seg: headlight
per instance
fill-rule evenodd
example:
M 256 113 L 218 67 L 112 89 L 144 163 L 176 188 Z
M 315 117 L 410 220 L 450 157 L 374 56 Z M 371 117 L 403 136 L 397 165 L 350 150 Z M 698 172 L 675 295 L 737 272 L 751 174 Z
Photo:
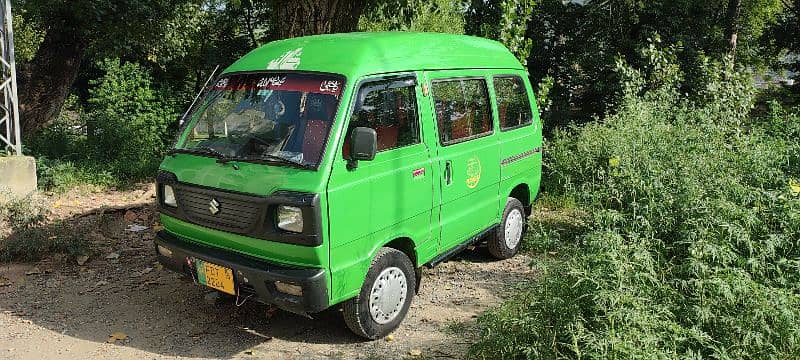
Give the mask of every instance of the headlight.
M 278 223 L 277 225 L 280 229 L 301 234 L 303 230 L 303 220 L 302 211 L 299 207 L 281 205 L 277 209 L 277 215 Z
M 173 188 L 169 185 L 164 185 L 163 188 L 163 203 L 168 206 L 173 207 L 177 207 L 177 204 L 175 194 Z

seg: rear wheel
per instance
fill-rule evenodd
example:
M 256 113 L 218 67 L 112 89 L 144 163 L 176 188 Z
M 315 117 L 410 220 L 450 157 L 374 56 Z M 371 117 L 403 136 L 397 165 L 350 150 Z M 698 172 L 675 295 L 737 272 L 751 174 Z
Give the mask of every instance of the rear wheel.
M 416 285 L 416 279 L 413 265 L 408 257 L 400 251 L 390 248 L 382 248 L 373 260 L 364 283 L 358 296 L 344 303 L 343 308 L 344 319 L 347 326 L 356 334 L 367 339 L 376 339 L 384 337 L 396 329 L 405 317 L 413 297 Z
M 487 245 L 490 253 L 497 259 L 507 259 L 513 257 L 518 251 L 522 238 L 527 227 L 527 220 L 523 205 L 517 198 L 509 197 L 504 211 L 501 224 L 487 241 Z

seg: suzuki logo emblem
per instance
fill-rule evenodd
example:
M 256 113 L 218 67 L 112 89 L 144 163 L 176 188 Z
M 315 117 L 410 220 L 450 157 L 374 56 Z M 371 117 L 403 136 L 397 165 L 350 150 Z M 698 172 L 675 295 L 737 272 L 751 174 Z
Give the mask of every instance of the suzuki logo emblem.
M 209 204 L 209 210 L 212 215 L 215 215 L 220 212 L 220 207 L 219 209 L 220 204 L 216 199 L 212 198 Z

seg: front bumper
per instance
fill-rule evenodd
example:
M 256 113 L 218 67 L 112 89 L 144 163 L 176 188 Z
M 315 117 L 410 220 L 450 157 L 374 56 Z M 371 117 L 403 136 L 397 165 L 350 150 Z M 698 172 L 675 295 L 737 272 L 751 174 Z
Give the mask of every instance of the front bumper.
M 328 307 L 328 295 L 324 269 L 291 267 L 262 260 L 221 249 L 204 246 L 183 240 L 163 230 L 157 233 L 155 240 L 157 260 L 166 267 L 174 271 L 192 276 L 194 269 L 188 265 L 187 259 L 196 258 L 232 269 L 234 274 L 234 281 L 240 297 L 252 294 L 261 302 L 272 304 L 286 311 L 301 314 L 320 312 Z M 296 296 L 280 292 L 275 287 L 276 281 L 297 285 L 302 288 L 302 296 Z M 165 256 L 159 253 L 158 246 L 164 247 L 172 251 L 171 256 Z

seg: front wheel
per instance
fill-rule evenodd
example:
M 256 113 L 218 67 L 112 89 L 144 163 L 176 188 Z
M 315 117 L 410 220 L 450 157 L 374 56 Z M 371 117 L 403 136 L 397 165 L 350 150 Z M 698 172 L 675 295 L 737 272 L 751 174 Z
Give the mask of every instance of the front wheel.
M 524 233 L 527 227 L 527 221 L 524 208 L 521 202 L 517 198 L 509 197 L 503 215 L 502 222 L 495 232 L 487 241 L 487 245 L 490 253 L 497 259 L 507 259 L 512 257 L 517 253 Z
M 382 248 L 373 260 L 364 283 L 358 296 L 344 303 L 343 312 L 345 323 L 356 334 L 367 339 L 376 339 L 384 337 L 396 329 L 405 317 L 413 297 L 416 286 L 416 279 L 413 265 L 408 257 L 403 253 L 393 248 Z

